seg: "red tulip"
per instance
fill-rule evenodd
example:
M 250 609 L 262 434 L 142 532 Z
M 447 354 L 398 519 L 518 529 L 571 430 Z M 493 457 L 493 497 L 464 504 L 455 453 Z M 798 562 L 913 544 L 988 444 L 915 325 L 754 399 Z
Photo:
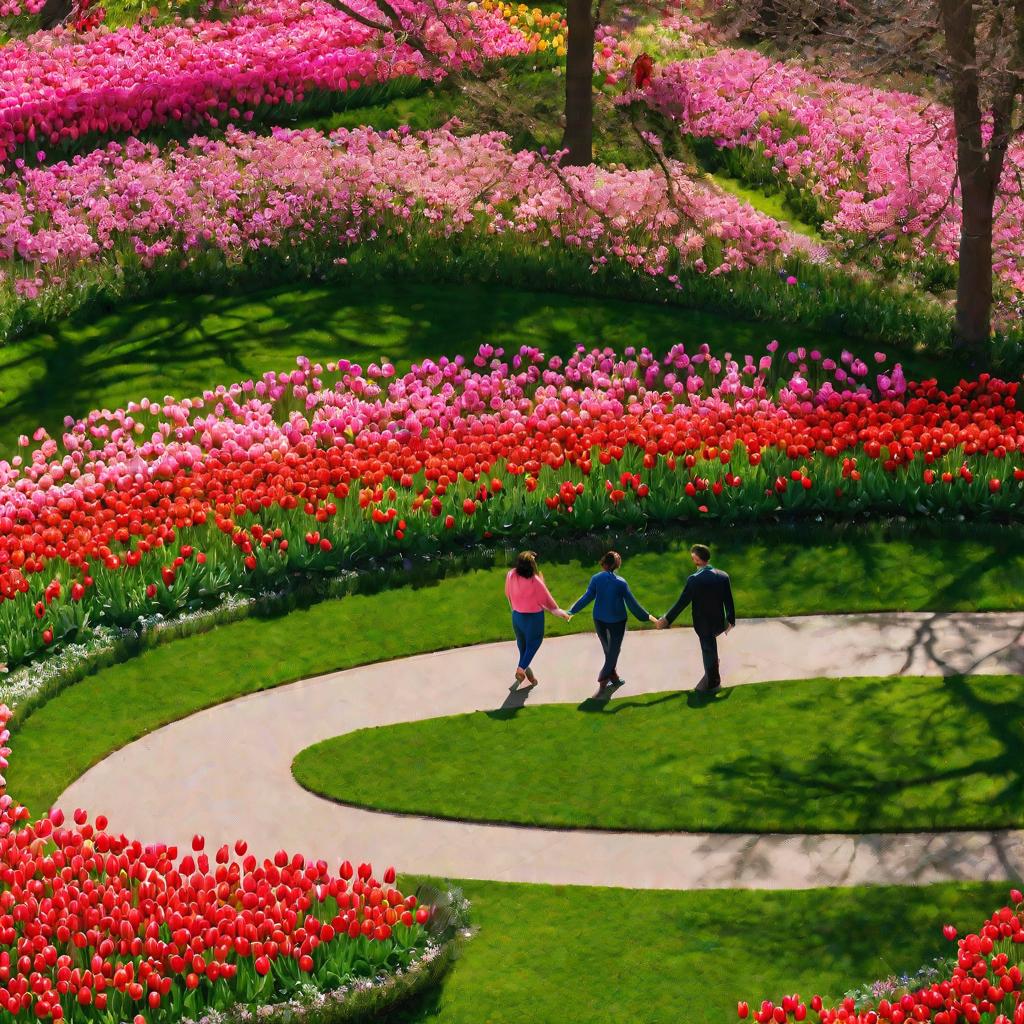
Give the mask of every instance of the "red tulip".
M 737 1005 L 737 1014 L 739 1019 L 747 1019 L 749 1015 L 749 1007 L 748 1003 L 744 1001 L 740 1001 Z

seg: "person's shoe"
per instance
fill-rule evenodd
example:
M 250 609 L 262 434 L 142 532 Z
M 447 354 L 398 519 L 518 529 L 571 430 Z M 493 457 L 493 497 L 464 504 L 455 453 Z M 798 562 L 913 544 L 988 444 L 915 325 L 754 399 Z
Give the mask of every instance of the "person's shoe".
M 704 675 L 695 687 L 695 691 L 703 693 L 709 691 L 709 681 L 707 675 Z

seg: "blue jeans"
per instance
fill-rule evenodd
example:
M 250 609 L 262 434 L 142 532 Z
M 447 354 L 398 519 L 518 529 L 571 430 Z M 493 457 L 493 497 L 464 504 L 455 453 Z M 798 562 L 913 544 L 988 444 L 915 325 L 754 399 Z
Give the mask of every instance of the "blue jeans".
M 525 613 L 512 611 L 512 623 L 519 650 L 519 660 L 518 667 L 524 670 L 528 668 L 543 642 L 544 634 L 544 611 Z

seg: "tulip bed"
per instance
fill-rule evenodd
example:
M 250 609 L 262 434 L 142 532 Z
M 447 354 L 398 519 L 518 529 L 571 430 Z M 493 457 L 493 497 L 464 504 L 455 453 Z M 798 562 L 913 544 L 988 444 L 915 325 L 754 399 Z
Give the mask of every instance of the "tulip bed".
M 292 283 L 213 294 L 171 294 L 136 302 L 125 302 L 102 314 L 84 312 L 0 347 L 0 457 L 16 454 L 16 438 L 43 425 L 56 437 L 62 432 L 64 416 L 122 404 L 126 397 L 155 393 L 196 394 L 223 381 L 292 366 L 299 354 L 324 363 L 342 352 L 355 361 L 371 361 L 386 353 L 400 370 L 423 358 L 439 358 L 458 337 L 465 352 L 496 339 L 510 339 L 567 358 L 580 338 L 594 338 L 612 346 L 655 345 L 665 338 L 693 338 L 717 347 L 753 348 L 776 336 L 810 347 L 819 335 L 779 323 L 752 322 L 676 307 L 493 286 L 418 282 L 399 278 L 380 286 L 360 287 L 356 282 Z M 940 360 L 899 352 L 907 373 L 921 378 L 939 373 L 944 384 L 955 380 Z M 837 355 L 842 339 L 828 339 Z
M 483 539 L 681 519 L 741 520 L 783 516 L 954 515 L 1012 519 L 1019 517 L 1024 471 L 1017 453 L 1024 424 L 1015 399 L 1017 384 L 984 377 L 944 391 L 931 382 L 910 383 L 877 352 L 874 387 L 868 363 L 846 352 L 838 362 L 801 349 L 781 356 L 774 341 L 762 356 L 734 357 L 676 346 L 660 361 L 648 351 L 579 351 L 566 361 L 526 347 L 509 360 L 487 345 L 472 359 L 425 360 L 400 377 L 391 365 L 300 362 L 294 371 L 204 392 L 193 399 L 136 402 L 67 422 L 61 442 L 36 431 L 37 448 L 0 464 L 0 630 L 8 664 L 15 665 L 86 635 L 97 624 L 125 626 L 154 611 L 173 615 L 215 601 L 226 591 L 260 591 L 298 573 L 324 574 L 388 552 L 416 553 Z
M 227 21 L 176 21 L 163 26 L 136 26 L 79 37 L 73 34 L 42 34 L 0 47 L 0 165 L 17 157 L 35 160 L 41 150 L 80 151 L 83 145 L 113 135 L 138 135 L 164 125 L 215 127 L 247 120 L 274 107 L 300 105 L 313 95 L 339 96 L 356 89 L 409 77 L 428 78 L 482 62 L 536 51 L 537 44 L 498 15 L 458 3 L 401 1 L 394 8 L 409 25 L 429 24 L 424 36 L 440 60 L 430 59 L 392 32 L 383 36 L 319 0 L 274 0 L 245 9 Z M 355 0 L 354 9 L 374 19 L 381 17 L 373 3 Z
M 32 822 L 28 810 L 5 793 L 0 798 L 0 944 L 0 1019 L 36 1019 L 104 1022 L 175 1022 L 258 1004 L 263 1007 L 293 1002 L 278 1013 L 290 1019 L 353 1019 L 348 1010 L 384 979 L 409 994 L 418 976 L 431 980 L 431 961 L 443 960 L 444 950 L 430 939 L 431 909 L 394 888 L 395 870 L 389 867 L 378 882 L 370 865 L 343 862 L 335 875 L 325 863 L 278 851 L 272 859 L 257 861 L 241 840 L 207 855 L 203 836 L 194 837 L 190 855 L 161 844 L 145 845 L 108 830 L 107 818 L 76 809 L 72 826 L 59 810 Z M 5 768 L 10 754 L 9 708 L 0 705 L 0 762 Z M 413 982 L 395 983 L 405 971 Z
M 823 1024 L 876 1024 L 879 1020 L 899 1024 L 905 1022 L 930 1020 L 937 1024 L 991 1024 L 1020 1024 L 1024 1019 L 1024 981 L 1021 968 L 1024 963 L 1024 895 L 1016 888 L 1009 893 L 1009 903 L 997 909 L 978 930 L 958 939 L 954 925 L 946 925 L 943 930 L 946 940 L 956 943 L 955 961 L 943 979 L 893 999 L 865 1000 L 859 1006 L 854 996 L 849 996 L 839 1005 L 828 1008 L 817 994 L 805 1003 L 798 994 L 784 996 L 777 1005 L 768 999 L 752 1014 L 746 1001 L 738 1004 L 738 1016 L 742 1021 L 752 1016 L 758 1024 L 785 1024 L 805 1021 L 810 1013 Z
M 276 130 L 268 137 L 230 128 L 222 141 L 202 140 L 164 150 L 136 141 L 112 144 L 73 161 L 9 176 L 0 200 L 0 265 L 16 293 L 30 298 L 58 285 L 68 288 L 127 265 L 186 267 L 215 255 L 218 266 L 237 265 L 267 251 L 329 265 L 357 244 L 391 238 L 404 248 L 410 239 L 426 238 L 442 248 L 450 237 L 469 232 L 523 238 L 531 247 L 558 244 L 588 254 L 595 271 L 613 259 L 677 287 L 683 266 L 714 275 L 765 263 L 777 255 L 801 249 L 805 241 L 735 199 L 695 184 L 676 166 L 676 209 L 666 205 L 666 181 L 657 171 L 604 170 L 595 166 L 560 170 L 552 160 L 530 152 L 511 152 L 502 133 L 459 137 L 451 131 L 377 133 L 369 129 L 341 130 L 326 136 L 318 132 Z
M 954 182 L 955 148 L 951 109 L 914 95 L 859 86 L 820 77 L 798 65 L 776 62 L 750 50 L 723 48 L 699 59 L 676 61 L 659 68 L 644 88 L 628 93 L 624 101 L 639 99 L 673 120 L 687 137 L 708 141 L 727 156 L 726 165 L 745 178 L 781 182 L 821 224 L 821 230 L 851 249 L 868 244 L 867 261 L 880 269 L 884 260 L 955 263 L 959 246 L 960 210 Z M 1024 148 L 1011 147 L 1002 179 L 994 232 L 995 272 L 1010 294 L 1024 292 L 1024 239 L 1021 234 L 1024 206 L 1020 183 Z

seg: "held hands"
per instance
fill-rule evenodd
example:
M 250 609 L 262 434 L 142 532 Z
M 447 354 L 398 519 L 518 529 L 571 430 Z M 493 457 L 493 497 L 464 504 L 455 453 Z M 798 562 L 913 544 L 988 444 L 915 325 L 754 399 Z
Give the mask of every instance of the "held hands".
M 553 613 L 558 617 L 563 619 L 567 622 L 570 622 L 573 617 L 572 614 L 560 608 Z
M 649 620 L 659 629 L 663 629 L 668 628 L 668 623 L 666 617 L 659 618 L 653 615 L 649 615 Z

